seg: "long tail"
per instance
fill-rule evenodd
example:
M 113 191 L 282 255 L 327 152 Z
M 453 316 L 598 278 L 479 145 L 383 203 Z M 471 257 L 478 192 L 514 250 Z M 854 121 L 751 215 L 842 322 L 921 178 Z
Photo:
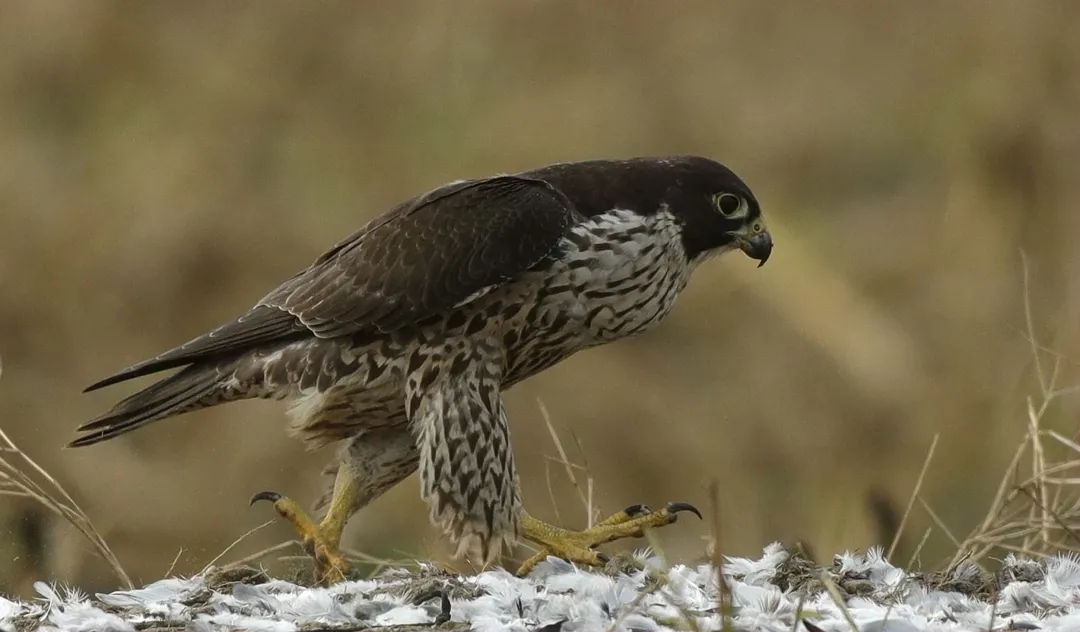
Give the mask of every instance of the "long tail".
M 174 374 L 155 383 L 116 404 L 112 409 L 78 427 L 76 431 L 87 433 L 70 442 L 69 447 L 87 446 L 107 440 L 158 420 L 214 405 L 224 401 L 238 398 L 228 384 L 233 367 L 216 363 L 195 363 Z

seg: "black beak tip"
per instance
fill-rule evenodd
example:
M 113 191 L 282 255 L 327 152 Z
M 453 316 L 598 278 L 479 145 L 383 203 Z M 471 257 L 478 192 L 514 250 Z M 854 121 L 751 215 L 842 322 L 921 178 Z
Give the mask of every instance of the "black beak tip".
M 758 260 L 758 268 L 763 267 L 770 257 L 773 249 L 773 242 L 771 236 L 768 232 L 763 232 L 750 238 L 743 243 L 743 250 L 751 258 Z

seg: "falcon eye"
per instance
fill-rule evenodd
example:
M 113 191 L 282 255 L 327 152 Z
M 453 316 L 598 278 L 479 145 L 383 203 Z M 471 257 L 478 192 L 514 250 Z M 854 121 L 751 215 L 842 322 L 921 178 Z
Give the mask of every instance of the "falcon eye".
M 739 196 L 729 193 L 722 193 L 714 196 L 714 204 L 721 214 L 727 217 L 732 217 L 743 205 L 743 201 Z

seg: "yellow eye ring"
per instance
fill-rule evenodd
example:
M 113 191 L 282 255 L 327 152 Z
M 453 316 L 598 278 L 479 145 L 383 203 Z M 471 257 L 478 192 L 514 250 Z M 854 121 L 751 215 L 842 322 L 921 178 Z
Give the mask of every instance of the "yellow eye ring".
M 714 196 L 713 201 L 716 208 L 724 217 L 731 217 L 737 213 L 743 206 L 743 200 L 737 195 L 730 193 L 719 193 Z

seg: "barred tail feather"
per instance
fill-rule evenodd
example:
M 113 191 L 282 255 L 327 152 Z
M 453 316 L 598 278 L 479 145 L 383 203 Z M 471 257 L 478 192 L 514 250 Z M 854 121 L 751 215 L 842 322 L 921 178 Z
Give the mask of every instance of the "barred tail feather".
M 153 384 L 116 404 L 112 409 L 78 427 L 76 431 L 86 433 L 71 442 L 68 447 L 87 446 L 107 440 L 155 421 L 213 405 L 226 399 L 228 388 L 223 378 L 230 371 L 223 371 L 220 364 L 208 364 L 202 363 L 189 366 L 177 373 Z

